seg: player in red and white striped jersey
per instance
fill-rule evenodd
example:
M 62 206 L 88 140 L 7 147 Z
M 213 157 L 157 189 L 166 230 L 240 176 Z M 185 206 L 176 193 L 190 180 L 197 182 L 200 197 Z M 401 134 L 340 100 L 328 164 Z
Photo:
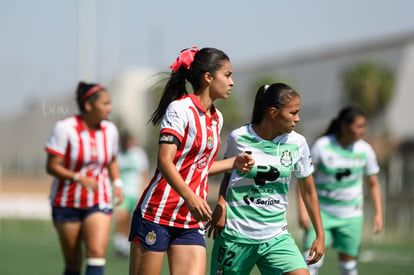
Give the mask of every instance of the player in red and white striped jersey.
M 47 142 L 45 150 L 48 154 L 46 168 L 48 173 L 54 177 L 50 198 L 52 207 L 52 214 L 55 227 L 58 233 L 65 261 L 65 275 L 80 274 L 82 263 L 82 253 L 81 240 L 85 240 L 87 259 L 87 275 L 102 275 L 105 262 L 105 253 L 109 237 L 112 214 L 112 191 L 111 182 L 115 184 L 114 195 L 118 202 L 123 200 L 122 183 L 119 178 L 119 170 L 116 160 L 116 156 L 118 152 L 118 132 L 116 126 L 107 119 L 111 110 L 110 95 L 103 86 L 80 82 L 77 91 L 77 101 L 81 114 L 69 117 L 57 122 Z
M 210 220 L 211 210 L 206 202 L 208 190 L 207 180 L 209 175 L 237 168 L 245 172 L 249 171 L 255 162 L 248 154 L 243 153 L 238 156 L 219 161 L 215 161 L 219 146 L 219 136 L 223 122 L 223 117 L 213 104 L 216 99 L 227 99 L 233 85 L 231 65 L 228 56 L 223 52 L 214 48 L 190 48 L 182 51 L 176 62 L 171 66 L 173 70 L 157 109 L 153 114 L 151 121 L 156 125 L 161 122 L 157 171 L 142 195 L 133 217 L 130 236 L 131 243 L 130 274 L 160 274 L 165 253 L 168 253 L 170 274 L 205 274 L 206 258 L 204 222 Z M 194 93 L 188 95 L 186 89 L 186 80 L 192 85 Z

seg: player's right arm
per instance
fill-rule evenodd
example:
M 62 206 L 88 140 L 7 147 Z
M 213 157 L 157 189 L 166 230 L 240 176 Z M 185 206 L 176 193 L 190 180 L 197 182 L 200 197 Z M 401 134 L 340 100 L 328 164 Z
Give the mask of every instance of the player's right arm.
M 95 191 L 96 191 L 98 187 L 98 183 L 95 179 L 91 177 L 87 177 L 66 168 L 63 164 L 63 157 L 51 153 L 47 153 L 46 169 L 47 173 L 57 178 L 66 180 L 70 180 L 78 182 L 82 184 L 84 188 L 90 188 Z
M 158 168 L 162 175 L 168 183 L 184 200 L 191 214 L 196 221 L 206 221 L 210 220 L 211 216 L 211 210 L 207 202 L 195 194 L 191 188 L 187 185 L 178 171 L 173 161 L 178 147 L 174 144 L 166 143 L 162 143 L 159 145 L 158 162 Z

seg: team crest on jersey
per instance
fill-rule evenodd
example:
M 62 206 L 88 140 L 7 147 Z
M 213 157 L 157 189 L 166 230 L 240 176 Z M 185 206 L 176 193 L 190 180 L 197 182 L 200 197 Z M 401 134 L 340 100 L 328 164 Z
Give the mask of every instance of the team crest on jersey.
M 208 149 L 212 149 L 213 145 L 213 140 L 212 136 L 209 136 L 207 140 L 207 147 Z
M 152 205 L 150 205 L 147 210 L 148 215 L 149 214 L 152 214 L 154 206 Z
M 146 236 L 146 244 L 151 245 L 153 245 L 156 241 L 156 233 L 153 231 L 149 232 L 148 232 Z
M 283 152 L 283 154 L 280 159 L 280 163 L 284 166 L 287 167 L 291 166 L 293 161 L 292 162 L 292 157 L 290 152 L 287 150 Z

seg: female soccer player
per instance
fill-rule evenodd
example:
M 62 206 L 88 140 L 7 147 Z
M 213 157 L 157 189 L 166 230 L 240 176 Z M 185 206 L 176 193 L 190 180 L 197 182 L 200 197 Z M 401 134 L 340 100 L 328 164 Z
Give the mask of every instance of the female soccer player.
M 191 48 L 183 50 L 172 66 L 172 72 L 157 109 L 153 114 L 152 121 L 155 126 L 161 121 L 157 170 L 141 198 L 133 216 L 130 237 L 131 244 L 130 265 L 130 274 L 160 274 L 164 257 L 167 252 L 170 274 L 205 274 L 206 258 L 204 222 L 210 219 L 211 211 L 206 201 L 208 189 L 207 178 L 211 175 L 237 168 L 246 173 L 254 164 L 254 160 L 247 154 L 243 153 L 238 156 L 219 161 L 214 161 L 219 147 L 219 136 L 223 123 L 223 117 L 213 104 L 216 99 L 227 99 L 234 84 L 229 58 L 223 51 L 213 48 Z M 194 93 L 187 95 L 186 80 L 191 84 Z
M 46 150 L 48 154 L 46 166 L 47 172 L 54 177 L 51 194 L 52 214 L 54 225 L 58 234 L 65 262 L 65 268 L 64 275 L 80 275 L 83 257 L 82 252 L 84 243 L 86 250 L 87 266 L 86 275 L 99 275 L 104 274 L 105 254 L 109 238 L 112 213 L 112 192 L 111 181 L 114 186 L 114 196 L 118 203 L 123 202 L 122 183 L 119 176 L 119 169 L 115 158 L 118 152 L 118 131 L 114 124 L 107 120 L 111 109 L 110 95 L 104 87 L 100 85 L 80 82 L 76 92 L 76 98 L 80 113 L 57 122 L 51 135 L 46 145 Z
M 315 182 L 319 200 L 324 230 L 326 234 L 325 244 L 328 248 L 331 244 L 338 252 L 340 275 L 357 275 L 357 257 L 360 249 L 363 220 L 363 181 L 365 177 L 372 197 L 376 213 L 374 220 L 374 230 L 376 234 L 383 230 L 383 216 L 381 192 L 377 175 L 379 168 L 376 160 L 376 156 L 371 146 L 366 142 L 362 138 L 365 131 L 366 119 L 364 112 L 359 108 L 354 106 L 348 106 L 341 110 L 337 118 L 333 120 L 325 134 L 316 141 L 311 150 L 315 168 Z M 310 225 L 302 203 L 300 193 L 298 195 L 300 223 L 306 232 L 304 248 L 309 248 L 315 236 L 314 230 Z M 309 266 L 310 274 L 316 274 L 323 263 L 323 259 L 317 263 Z
M 208 236 L 212 233 L 215 239 L 211 259 L 211 274 L 249 274 L 253 267 L 257 265 L 262 274 L 288 274 L 293 275 L 308 274 L 307 266 L 299 250 L 287 229 L 286 213 L 288 205 L 288 192 L 292 172 L 295 176 L 301 188 L 306 206 L 316 230 L 316 237 L 312 245 L 307 259 L 308 263 L 317 262 L 322 256 L 324 252 L 324 238 L 317 196 L 314 186 L 312 175 L 313 169 L 309 148 L 304 137 L 293 130 L 299 121 L 300 98 L 297 92 L 287 85 L 282 83 L 276 83 L 271 85 L 264 85 L 259 88 L 256 95 L 251 123 L 234 130 L 229 137 L 225 156 L 230 156 L 244 152 L 249 152 L 255 160 L 255 166 L 245 175 L 236 170 L 225 174 L 220 190 L 219 200 L 208 228 Z
M 131 216 L 136 207 L 139 198 L 143 191 L 148 180 L 149 161 L 145 150 L 137 144 L 137 138 L 132 135 L 129 131 L 123 130 L 120 135 L 120 151 L 117 157 L 117 161 L 120 169 L 120 174 L 123 184 L 124 201 L 115 209 L 114 218 L 115 218 L 114 241 L 114 248 L 117 255 L 123 257 L 129 257 L 130 248 L 130 244 L 128 240 L 131 223 Z

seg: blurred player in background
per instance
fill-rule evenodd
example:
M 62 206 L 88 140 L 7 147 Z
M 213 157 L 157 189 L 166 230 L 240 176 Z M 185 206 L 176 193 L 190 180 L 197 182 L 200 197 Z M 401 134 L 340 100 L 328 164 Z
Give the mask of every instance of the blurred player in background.
M 297 178 L 305 199 L 306 208 L 316 229 L 317 234 L 305 261 L 309 263 L 315 263 L 321 258 L 324 252 L 324 236 L 317 196 L 312 175 L 313 169 L 308 144 L 303 136 L 294 131 L 296 125 L 299 121 L 300 101 L 299 94 L 283 82 L 270 85 L 264 85 L 259 88 L 256 95 L 251 123 L 243 126 L 233 131 L 228 140 L 225 157 L 249 151 L 255 160 L 255 165 L 251 171 L 244 175 L 234 170 L 224 176 L 220 190 L 219 200 L 208 228 L 208 236 L 212 234 L 215 239 L 212 252 L 210 274 L 249 274 L 256 264 L 262 274 L 275 274 L 304 275 L 309 274 L 307 267 L 301 253 L 287 229 L 286 212 L 288 208 L 288 190 L 290 185 L 292 173 Z
M 144 149 L 137 144 L 137 140 L 127 131 L 122 131 L 120 135 L 120 151 L 117 157 L 117 161 L 120 169 L 121 177 L 123 184 L 124 201 L 115 210 L 115 226 L 114 247 L 117 255 L 128 258 L 130 249 L 130 244 L 128 240 L 131 222 L 131 217 L 133 212 L 136 207 L 138 200 L 148 180 L 149 170 L 149 163 L 147 155 Z
M 105 255 L 110 234 L 113 204 L 112 197 L 119 203 L 123 201 L 122 183 L 116 157 L 118 153 L 118 132 L 116 126 L 111 122 L 107 120 L 111 109 L 111 100 L 108 91 L 101 85 L 80 82 L 77 87 L 76 98 L 80 113 L 57 122 L 46 144 L 47 158 L 46 169 L 48 173 L 54 177 L 50 198 L 52 207 L 52 214 L 54 225 L 57 231 L 65 263 L 64 275 L 80 275 L 83 261 L 83 245 L 85 245 L 87 264 L 86 275 L 104 275 Z M 111 182 L 114 187 L 112 190 Z
M 381 191 L 377 176 L 379 169 L 375 153 L 371 146 L 362 139 L 365 132 L 366 116 L 360 108 L 353 106 L 347 106 L 340 111 L 337 118 L 332 121 L 326 133 L 315 142 L 311 149 L 315 170 L 314 177 L 320 205 L 323 224 L 326 236 L 325 243 L 327 247 L 331 245 L 338 253 L 340 275 L 357 275 L 357 260 L 360 250 L 363 222 L 363 183 L 365 178 L 374 204 L 375 211 L 374 224 L 374 233 L 380 233 L 383 228 L 383 208 Z M 308 249 L 315 237 L 314 229 L 310 224 L 301 197 L 301 193 L 298 191 L 299 215 L 300 226 L 305 229 L 305 239 L 304 248 Z M 311 275 L 317 274 L 323 263 L 323 259 L 317 263 L 309 266 Z M 305 255 L 309 253 L 305 250 Z

